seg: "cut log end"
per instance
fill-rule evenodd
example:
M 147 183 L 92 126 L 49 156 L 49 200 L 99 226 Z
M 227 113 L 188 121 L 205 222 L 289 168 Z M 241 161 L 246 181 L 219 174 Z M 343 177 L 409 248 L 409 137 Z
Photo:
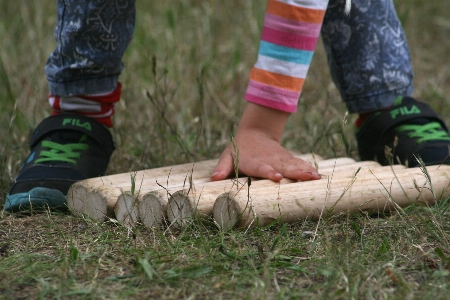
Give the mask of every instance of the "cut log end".
M 101 190 L 92 190 L 88 195 L 88 197 L 84 199 L 84 213 L 91 217 L 93 220 L 101 222 L 106 221 L 108 217 L 112 217 L 112 214 L 108 212 L 107 204 L 107 200 L 105 196 Z
M 69 189 L 67 199 L 68 205 L 72 212 L 85 214 L 94 220 L 101 222 L 105 221 L 109 217 L 113 217 L 113 207 L 108 207 L 109 199 L 107 199 L 109 195 L 105 193 L 105 188 L 93 189 L 76 183 Z
M 87 196 L 88 192 L 88 188 L 81 184 L 76 183 L 72 185 L 67 194 L 67 203 L 70 210 L 73 214 L 80 214 L 85 213 L 84 202 Z
M 88 192 L 84 201 L 84 213 L 91 217 L 93 220 L 97 221 L 102 222 L 114 217 L 114 208 L 116 204 L 118 195 L 117 196 L 118 191 L 109 187 L 100 187 Z
M 194 208 L 192 205 L 190 197 L 185 191 L 178 191 L 171 195 L 168 202 L 167 213 L 168 219 L 171 225 L 180 228 L 187 226 L 193 219 L 194 215 Z
M 221 229 L 226 230 L 232 229 L 236 226 L 238 222 L 240 217 L 240 213 L 239 206 L 230 193 L 222 193 L 216 200 L 213 207 L 213 216 L 215 221 Z
M 166 213 L 167 206 L 167 202 L 166 198 L 162 196 L 159 192 L 152 191 L 145 194 L 139 202 L 139 217 L 141 221 L 147 228 L 151 228 L 163 224 Z
M 134 227 L 138 221 L 138 207 L 136 202 L 137 200 L 135 195 L 134 197 L 130 191 L 123 192 L 118 198 L 116 205 L 114 210 L 116 218 L 119 222 L 127 226 Z

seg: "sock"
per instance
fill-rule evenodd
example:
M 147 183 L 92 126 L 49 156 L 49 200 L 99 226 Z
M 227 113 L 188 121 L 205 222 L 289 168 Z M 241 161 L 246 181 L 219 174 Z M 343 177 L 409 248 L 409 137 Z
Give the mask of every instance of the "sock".
M 373 111 L 372 112 L 360 113 L 358 118 L 355 123 L 355 126 L 359 129 L 368 116 L 374 113 L 383 111 L 388 110 L 393 106 L 390 106 L 379 110 Z
M 75 113 L 94 118 L 98 122 L 108 127 L 113 127 L 112 117 L 114 113 L 114 104 L 119 101 L 121 96 L 121 83 L 119 82 L 116 89 L 111 92 L 102 93 L 90 95 L 64 96 L 59 96 L 49 95 L 49 102 L 53 109 L 52 115 L 63 113 Z
M 358 128 L 360 128 L 362 124 L 370 113 L 360 113 L 358 118 L 355 123 L 355 126 Z

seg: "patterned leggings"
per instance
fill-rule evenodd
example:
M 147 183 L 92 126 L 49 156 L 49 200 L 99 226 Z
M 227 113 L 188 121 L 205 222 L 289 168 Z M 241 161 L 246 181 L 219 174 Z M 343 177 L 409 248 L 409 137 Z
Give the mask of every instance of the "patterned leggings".
M 391 106 L 398 95 L 410 95 L 413 90 L 411 62 L 408 48 L 404 33 L 395 11 L 392 0 L 353 0 L 349 16 L 344 13 L 345 0 L 330 0 L 321 31 L 327 54 L 332 77 L 340 92 L 350 112 L 367 112 Z M 123 68 L 122 57 L 132 38 L 135 19 L 135 0 L 58 0 L 58 22 L 55 31 L 57 46 L 47 60 L 46 71 L 51 94 L 63 97 L 79 95 L 108 93 L 116 89 L 118 85 L 118 78 Z M 83 113 L 82 109 L 76 109 L 77 105 L 72 102 L 74 110 Z M 295 0 L 280 0 L 286 2 Z

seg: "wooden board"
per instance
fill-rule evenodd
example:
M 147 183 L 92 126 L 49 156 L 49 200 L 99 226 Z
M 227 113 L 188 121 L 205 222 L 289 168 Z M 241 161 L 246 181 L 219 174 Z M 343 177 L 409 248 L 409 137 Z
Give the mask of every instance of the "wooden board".
M 213 182 L 208 179 L 218 160 L 212 160 L 94 178 L 75 183 L 70 189 L 67 197 L 68 205 L 74 213 L 83 213 L 98 221 L 103 221 L 113 217 L 129 226 L 134 226 L 138 221 L 148 227 L 159 226 L 167 221 L 170 226 L 182 227 L 197 218 L 213 217 L 218 226 L 225 229 L 236 227 L 260 226 L 276 220 L 283 222 L 294 222 L 305 218 L 316 219 L 330 214 L 361 210 L 385 212 L 419 202 L 434 203 L 434 194 L 430 193 L 431 183 L 436 193 L 448 193 L 449 188 L 450 166 L 427 167 L 432 177 L 430 182 L 420 168 L 406 169 L 402 166 L 382 166 L 372 161 L 357 162 L 349 158 L 324 159 L 309 154 L 297 156 L 316 166 L 323 178 L 319 180 L 302 182 L 284 179 L 280 183 L 264 179 L 242 177 Z

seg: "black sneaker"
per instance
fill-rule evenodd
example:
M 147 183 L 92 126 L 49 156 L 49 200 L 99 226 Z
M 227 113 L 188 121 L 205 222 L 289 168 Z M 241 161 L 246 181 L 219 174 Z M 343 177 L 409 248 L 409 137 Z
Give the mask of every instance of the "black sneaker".
M 380 112 L 373 113 L 366 118 L 356 134 L 358 145 L 359 153 L 362 160 L 377 160 L 381 165 L 396 164 L 403 164 L 409 167 L 419 167 L 418 157 L 427 165 L 450 164 L 449 150 L 450 146 L 450 138 L 447 127 L 435 111 L 429 106 L 410 97 L 399 97 L 391 108 Z
M 70 187 L 74 182 L 103 175 L 108 165 L 110 157 L 115 148 L 110 132 L 102 125 L 91 118 L 73 114 L 62 114 L 46 118 L 38 125 L 34 132 L 29 144 L 31 151 L 29 155 L 22 165 L 18 175 L 15 179 L 6 198 L 5 211 L 15 212 L 31 208 L 36 209 L 48 207 L 62 211 L 67 210 L 66 195 Z

